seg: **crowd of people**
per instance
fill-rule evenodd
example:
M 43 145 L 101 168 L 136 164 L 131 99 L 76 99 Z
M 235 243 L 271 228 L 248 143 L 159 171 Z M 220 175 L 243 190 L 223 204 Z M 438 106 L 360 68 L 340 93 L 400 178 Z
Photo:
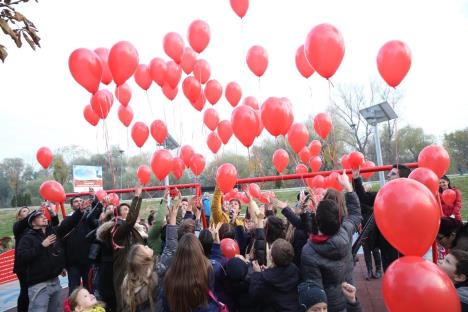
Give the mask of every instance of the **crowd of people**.
M 259 206 L 249 193 L 248 188 L 244 190 L 250 201 L 244 214 L 240 200 L 235 198 L 223 203 L 223 193 L 216 187 L 213 195 L 205 194 L 201 197 L 183 198 L 177 190 L 173 197 L 168 191 L 161 202 L 166 212 L 163 224 L 158 223 L 156 210 L 151 211 L 146 222 L 140 218 L 142 200 L 142 186 L 136 186 L 131 204 L 122 203 L 116 206 L 105 200 L 101 202 L 92 194 L 90 199 L 75 197 L 69 200 L 73 213 L 60 222 L 54 209 L 30 211 L 27 207 L 20 208 L 13 228 L 16 244 L 14 270 L 20 282 L 21 290 L 18 300 L 18 311 L 44 312 L 49 311 L 97 312 L 132 311 L 196 312 L 227 311 L 233 312 L 268 311 L 347 312 L 362 311 L 353 279 L 355 260 L 352 250 L 354 233 L 360 232 L 369 279 L 379 279 L 392 262 L 401 256 L 378 231 L 373 214 L 375 195 L 364 183 L 355 169 L 351 180 L 343 171 L 338 180 L 344 191 L 329 189 L 322 192 L 310 189 L 303 190 L 298 194 L 296 203 L 282 202 L 274 196 L 269 197 L 269 203 Z M 452 206 L 442 204 L 443 217 L 437 240 L 439 247 L 440 266 L 452 280 L 457 288 L 464 311 L 468 306 L 468 228 L 461 220 L 461 193 L 456 189 L 457 199 Z M 409 176 L 410 169 L 402 165 L 395 165 L 388 175 L 389 180 Z M 68 298 L 63 298 L 59 275 L 68 276 Z M 453 186 L 445 175 L 440 182 L 440 192 Z M 232 247 L 237 251 L 235 256 L 226 253 L 224 246 Z M 202 217 L 207 219 L 208 228 L 203 228 Z

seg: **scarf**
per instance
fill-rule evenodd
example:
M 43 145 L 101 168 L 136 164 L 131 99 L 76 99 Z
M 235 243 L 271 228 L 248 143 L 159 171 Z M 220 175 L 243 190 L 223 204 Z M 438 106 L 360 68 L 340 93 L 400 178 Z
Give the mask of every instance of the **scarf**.
M 105 308 L 101 306 L 95 306 L 95 307 L 88 309 L 85 310 L 85 312 L 106 312 Z
M 326 242 L 331 236 L 323 234 L 311 234 L 309 238 L 313 243 L 317 244 L 321 244 Z

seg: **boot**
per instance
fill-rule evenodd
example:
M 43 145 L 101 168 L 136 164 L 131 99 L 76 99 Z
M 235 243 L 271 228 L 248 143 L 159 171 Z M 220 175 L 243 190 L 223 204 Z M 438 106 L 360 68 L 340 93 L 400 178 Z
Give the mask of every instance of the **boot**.
M 370 270 L 368 270 L 366 278 L 367 281 L 371 280 L 374 276 L 373 271 L 372 273 L 372 269 Z
M 377 248 L 375 248 L 372 252 L 376 268 L 376 271 L 374 276 L 372 276 L 376 279 L 380 279 L 382 276 L 383 275 L 381 257 L 380 250 Z

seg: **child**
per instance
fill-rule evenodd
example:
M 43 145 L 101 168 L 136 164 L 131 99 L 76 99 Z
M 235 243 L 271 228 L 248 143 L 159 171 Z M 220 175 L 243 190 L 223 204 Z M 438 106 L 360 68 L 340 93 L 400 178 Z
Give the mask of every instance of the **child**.
M 277 239 L 272 245 L 271 249 L 272 267 L 262 271 L 257 261 L 252 262 L 254 272 L 251 277 L 249 291 L 250 297 L 257 302 L 260 308 L 259 311 L 281 311 L 286 312 L 288 311 L 295 312 L 299 310 L 297 287 L 300 280 L 299 270 L 292 261 L 294 256 L 294 250 L 291 244 L 284 239 Z
M 298 286 L 299 300 L 301 311 L 306 312 L 327 312 L 328 308 L 327 299 L 325 291 L 314 281 L 310 280 L 302 283 Z M 356 297 L 356 288 L 352 285 L 348 283 L 343 282 L 341 286 L 341 290 L 347 301 L 346 312 L 361 312 L 361 307 Z
M 95 296 L 89 293 L 86 289 L 82 287 L 78 287 L 78 288 L 74 290 L 71 294 L 68 299 L 68 303 L 70 308 L 72 312 L 105 312 L 105 309 L 103 303 L 97 301 Z
M 462 312 L 468 311 L 468 252 L 461 250 L 457 249 L 453 249 L 439 264 L 439 266 L 448 276 L 452 281 L 457 290 L 457 292 L 460 298 L 462 308 Z

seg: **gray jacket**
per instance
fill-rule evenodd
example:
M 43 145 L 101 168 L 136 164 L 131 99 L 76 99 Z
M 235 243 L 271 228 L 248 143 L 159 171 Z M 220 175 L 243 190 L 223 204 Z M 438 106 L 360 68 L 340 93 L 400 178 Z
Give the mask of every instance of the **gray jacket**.
M 342 311 L 346 309 L 346 301 L 341 290 L 341 285 L 349 276 L 352 271 L 352 257 L 351 253 L 352 237 L 362 220 L 359 200 L 355 192 L 345 193 L 346 204 L 348 211 L 348 215 L 343 222 L 338 232 L 326 241 L 319 244 L 313 242 L 309 240 L 302 250 L 301 263 L 301 272 L 304 280 L 314 280 L 325 290 L 328 300 L 328 310 L 331 312 Z

